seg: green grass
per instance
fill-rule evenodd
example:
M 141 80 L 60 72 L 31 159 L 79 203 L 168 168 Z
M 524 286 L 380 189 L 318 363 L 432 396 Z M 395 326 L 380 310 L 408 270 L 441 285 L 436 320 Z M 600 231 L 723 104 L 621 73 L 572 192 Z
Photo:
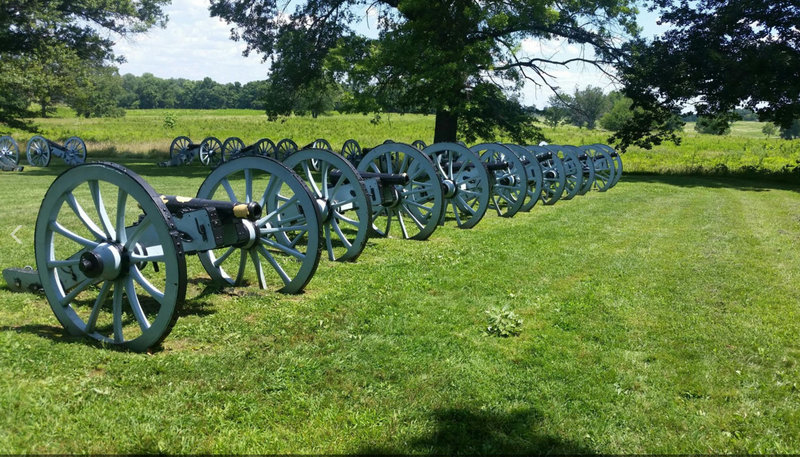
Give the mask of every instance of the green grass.
M 322 262 L 304 295 L 286 296 L 252 287 L 217 291 L 196 259 L 189 260 L 189 294 L 176 326 L 160 350 L 148 355 L 116 351 L 64 334 L 43 297 L 0 290 L 0 453 L 517 453 L 796 453 L 800 451 L 800 358 L 798 294 L 800 275 L 800 188 L 768 181 L 675 176 L 627 175 L 615 188 L 505 219 L 489 215 L 471 231 L 441 226 L 427 242 L 373 238 L 356 264 Z M 33 227 L 44 192 L 63 167 L 0 174 L 0 268 L 31 264 Z M 197 166 L 164 170 L 129 158 L 123 162 L 138 171 L 161 193 L 193 194 L 208 171 Z M 486 310 L 505 306 L 524 320 L 519 337 L 500 338 L 485 336 Z M 23 245 L 8 236 L 19 224 Z
M 238 136 L 250 145 L 264 136 L 276 142 L 284 138 L 291 138 L 302 146 L 318 138 L 326 138 L 338 150 L 347 139 L 354 138 L 364 146 L 374 146 L 388 139 L 409 142 L 419 139 L 431 143 L 434 130 L 434 116 L 383 114 L 380 123 L 372 124 L 373 116 L 357 114 L 337 114 L 317 117 L 290 117 L 271 123 L 262 112 L 251 110 L 129 110 L 125 117 L 116 119 L 79 119 L 67 108 L 60 108 L 56 117 L 34 120 L 42 135 L 60 142 L 71 136 L 79 136 L 87 142 L 90 157 L 133 158 L 144 155 L 156 161 L 168 157 L 169 146 L 174 136 L 185 135 L 198 142 L 208 136 L 215 136 L 222 140 L 230 136 Z M 665 143 L 649 151 L 632 147 L 625 156 L 626 171 L 630 173 L 752 177 L 797 182 L 800 177 L 800 140 L 789 141 L 776 138 L 766 138 L 761 132 L 762 122 L 736 122 L 730 135 L 717 136 L 696 133 L 692 123 L 686 125 L 681 146 Z M 541 126 L 551 142 L 578 145 L 607 142 L 610 132 L 598 130 L 591 131 L 563 125 L 556 129 Z M 12 131 L 23 150 L 30 133 Z M 164 118 L 169 113 L 173 114 L 177 122 L 173 129 L 164 128 Z

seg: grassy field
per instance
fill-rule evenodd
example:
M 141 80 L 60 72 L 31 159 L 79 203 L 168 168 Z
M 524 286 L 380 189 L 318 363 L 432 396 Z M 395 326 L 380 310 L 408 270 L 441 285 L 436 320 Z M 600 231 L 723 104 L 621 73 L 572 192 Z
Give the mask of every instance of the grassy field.
M 365 146 L 374 146 L 388 139 L 409 142 L 420 139 L 430 143 L 433 137 L 434 116 L 383 114 L 380 123 L 371 123 L 373 117 L 361 114 L 320 116 L 316 119 L 309 117 L 293 117 L 270 123 L 262 112 L 249 110 L 129 110 L 125 117 L 116 119 L 78 119 L 67 109 L 61 108 L 55 118 L 35 119 L 36 124 L 44 136 L 61 141 L 71 136 L 79 136 L 86 141 L 90 156 L 111 158 L 144 156 L 162 160 L 167 157 L 170 143 L 175 136 L 186 135 L 198 142 L 208 136 L 215 136 L 223 140 L 230 136 L 239 136 L 248 145 L 266 136 L 276 142 L 283 138 L 291 138 L 302 146 L 318 138 L 326 138 L 337 149 L 348 139 L 353 138 Z M 730 135 L 722 136 L 699 134 L 694 131 L 693 124 L 687 124 L 680 147 L 668 142 L 649 151 L 633 147 L 625 156 L 626 170 L 632 173 L 755 177 L 797 182 L 800 178 L 800 140 L 787 141 L 777 138 L 766 138 L 761 132 L 762 122 L 736 122 Z M 551 143 L 576 144 L 606 143 L 611 132 L 586 130 L 563 125 L 555 129 L 542 126 Z M 24 155 L 24 143 L 32 134 L 19 131 L 10 132 L 21 145 Z M 174 117 L 175 125 L 171 128 L 164 127 L 166 116 Z
M 373 238 L 356 264 L 322 262 L 304 295 L 287 296 L 253 287 L 217 290 L 196 259 L 190 259 L 187 302 L 163 347 L 149 355 L 119 352 L 65 334 L 42 296 L 0 292 L 0 453 L 541 453 L 800 453 L 800 319 L 798 283 L 800 279 L 800 186 L 768 180 L 646 174 L 641 169 L 604 194 L 595 192 L 505 220 L 490 214 L 471 231 L 441 226 L 427 242 Z M 63 167 L 0 173 L 0 269 L 33 263 L 33 225 L 45 190 Z M 172 169 L 154 168 L 145 148 L 117 158 L 144 176 L 157 191 L 193 195 L 208 171 L 197 166 Z M 486 310 L 506 305 L 524 320 L 519 337 L 486 336 Z M 425 137 L 406 127 L 432 118 L 397 116 L 391 130 L 374 131 L 374 138 Z M 186 127 L 196 136 L 225 131 L 222 120 L 211 118 L 207 127 Z M 631 169 L 639 158 L 633 152 L 623 158 Z M 368 133 L 370 122 L 357 119 L 352 123 Z M 22 245 L 9 235 L 19 225 Z M 335 118 L 322 118 L 337 135 Z

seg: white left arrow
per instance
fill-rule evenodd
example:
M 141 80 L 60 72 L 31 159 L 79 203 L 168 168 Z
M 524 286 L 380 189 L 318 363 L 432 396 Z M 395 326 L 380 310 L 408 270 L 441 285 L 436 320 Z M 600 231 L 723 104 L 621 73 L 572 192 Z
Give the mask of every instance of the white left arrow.
M 22 241 L 15 236 L 16 232 L 20 230 L 22 227 L 22 225 L 18 225 L 11 233 L 11 237 L 19 244 L 22 244 Z

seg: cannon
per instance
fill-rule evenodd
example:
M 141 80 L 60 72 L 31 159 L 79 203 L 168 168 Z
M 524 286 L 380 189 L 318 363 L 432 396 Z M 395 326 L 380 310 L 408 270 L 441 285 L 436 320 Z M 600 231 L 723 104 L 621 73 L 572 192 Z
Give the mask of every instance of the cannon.
M 535 145 L 525 147 L 530 151 L 535 154 L 536 158 L 540 165 L 542 170 L 542 178 L 543 182 L 541 198 L 543 204 L 548 205 L 554 204 L 562 197 L 566 183 L 566 175 L 563 164 L 558 155 L 547 149 L 543 146 Z
M 26 154 L 29 164 L 33 166 L 44 167 L 48 166 L 53 155 L 63 159 L 67 165 L 74 166 L 84 163 L 86 159 L 87 151 L 84 141 L 78 137 L 70 137 L 61 145 L 43 137 L 38 135 L 33 137 L 28 141 L 26 149 Z
M 541 198 L 543 187 L 543 178 L 542 169 L 535 154 L 528 149 L 522 146 L 514 144 L 505 144 L 505 146 L 513 151 L 521 160 L 526 173 L 528 184 L 525 198 L 519 211 L 529 212 Z
M 356 140 L 352 139 L 347 139 L 344 144 L 342 148 L 341 155 L 347 159 L 350 163 L 357 167 L 364 156 L 364 153 L 361 148 L 359 144 Z
M 560 198 L 563 200 L 569 200 L 575 197 L 579 193 L 583 186 L 583 166 L 580 161 L 578 154 L 571 146 L 550 144 L 542 146 L 556 156 L 560 160 L 564 170 L 564 185 L 563 192 Z
M 199 143 L 193 143 L 190 138 L 183 136 L 178 136 L 171 143 L 169 151 L 170 155 L 170 160 L 158 163 L 159 166 L 168 167 L 190 164 L 198 155 L 202 164 L 208 166 L 216 166 L 223 161 L 222 146 L 220 140 L 215 137 L 208 137 Z
M 528 182 L 528 172 L 522 158 L 512 149 L 504 145 L 495 143 L 485 143 L 472 146 L 470 150 L 480 155 L 481 159 L 486 165 L 492 183 L 490 207 L 497 211 L 498 216 L 505 217 L 511 217 L 520 211 L 528 194 L 529 187 Z
M 306 184 L 315 197 L 320 210 L 323 227 L 324 244 L 329 260 L 344 261 L 354 261 L 363 251 L 370 233 L 372 218 L 372 202 L 380 203 L 380 184 L 362 176 L 344 157 L 327 149 L 311 148 L 304 148 L 286 158 L 283 163 L 297 174 Z
M 303 289 L 316 271 L 322 245 L 319 207 L 305 185 L 293 172 L 275 160 L 262 157 L 243 157 L 223 164 L 212 172 L 200 187 L 197 198 L 158 195 L 140 176 L 120 165 L 102 162 L 81 165 L 65 171 L 52 183 L 42 202 L 36 222 L 34 240 L 37 269 L 10 269 L 3 272 L 10 288 L 25 290 L 41 289 L 60 323 L 72 334 L 81 335 L 112 345 L 143 351 L 160 343 L 169 333 L 175 323 L 178 309 L 184 301 L 187 283 L 186 255 L 197 254 L 210 277 L 227 284 L 242 284 L 246 278 L 245 267 L 251 261 L 260 287 L 280 287 L 281 292 L 296 293 Z M 233 264 L 234 279 L 225 272 Z M 205 199 L 204 195 L 222 197 L 218 199 Z
M 579 149 L 591 158 L 594 166 L 595 178 L 593 184 L 595 189 L 600 192 L 605 192 L 616 183 L 616 179 L 615 166 L 616 162 L 609 151 L 614 151 L 605 145 L 596 144 L 579 147 Z M 621 159 L 620 161 L 620 176 L 621 174 Z
M 623 169 L 622 162 L 620 154 L 608 145 L 598 144 L 593 145 L 605 150 L 611 158 L 614 169 L 614 178 L 610 187 L 613 187 L 621 178 Z
M 319 138 L 301 148 L 302 149 L 316 149 L 320 150 L 333 151 L 331 144 L 325 139 Z M 315 171 L 319 171 L 319 165 L 316 161 L 312 160 L 311 165 Z
M 242 156 L 251 155 L 271 157 L 275 157 L 275 145 L 269 138 L 262 138 L 253 144 L 246 146 L 240 138 L 236 137 L 228 137 L 222 144 L 222 159 L 225 161 Z
M 487 167 L 477 154 L 462 144 L 456 143 L 443 142 L 430 145 L 422 151 L 431 158 L 436 167 L 445 200 L 445 209 L 442 213 L 440 223 L 444 223 L 446 215 L 452 212 L 458 228 L 473 228 L 482 218 L 488 209 L 492 186 Z
M 395 220 L 404 239 L 426 240 L 434 232 L 443 216 L 444 208 L 444 193 L 434 164 L 429 157 L 418 149 L 404 143 L 384 143 L 364 153 L 356 167 L 366 184 L 372 200 L 372 235 L 387 237 Z
M 278 161 L 282 161 L 299 150 L 298 145 L 292 140 L 287 138 L 281 140 L 276 144 L 275 153 L 275 157 Z
M 5 171 L 22 171 L 24 168 L 19 166 L 19 148 L 15 140 L 10 136 L 2 136 L 0 139 L 0 170 Z
M 584 195 L 594 186 L 595 174 L 594 162 L 591 157 L 579 148 L 572 146 L 577 152 L 579 161 L 580 161 L 583 173 L 583 183 L 578 193 L 580 195 Z

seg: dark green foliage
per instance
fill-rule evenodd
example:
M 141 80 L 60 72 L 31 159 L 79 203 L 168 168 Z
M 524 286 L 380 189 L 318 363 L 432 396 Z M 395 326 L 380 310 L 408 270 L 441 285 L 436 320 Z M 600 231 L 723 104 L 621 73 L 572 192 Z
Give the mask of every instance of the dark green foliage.
M 740 120 L 740 115 L 734 112 L 729 112 L 714 116 L 699 116 L 695 125 L 695 130 L 700 133 L 719 135 L 726 135 L 730 133 L 731 123 L 737 120 Z
M 800 138 L 800 119 L 796 119 L 786 128 L 781 128 L 780 133 L 781 138 L 786 139 L 791 139 Z
M 251 109 L 264 109 L 268 93 L 266 81 L 256 81 L 243 84 L 237 83 L 220 84 L 207 77 L 200 81 L 194 81 L 183 79 L 165 79 L 159 78 L 148 72 L 139 77 L 131 74 L 124 75 L 121 80 L 122 88 L 119 103 L 121 107 L 132 109 L 151 109 L 155 108 L 178 109 L 224 109 L 228 108 Z
M 670 115 L 689 102 L 697 102 L 698 115 L 725 113 L 736 108 L 746 108 L 756 112 L 761 120 L 772 121 L 786 129 L 800 114 L 800 48 L 797 43 L 797 25 L 800 18 L 800 5 L 794 0 L 701 0 L 694 2 L 674 2 L 670 0 L 650 0 L 649 5 L 660 13 L 662 22 L 670 25 L 671 29 L 652 42 L 638 41 L 626 45 L 626 58 L 619 68 L 625 94 L 634 100 L 634 106 L 645 108 L 654 115 L 633 118 L 615 137 L 625 146 L 633 144 L 649 146 L 674 137 L 674 133 L 662 127 Z
M 19 126 L 23 118 L 31 115 L 26 108 L 32 103 L 40 104 L 40 115 L 46 116 L 55 103 L 72 98 L 78 103 L 80 112 L 93 115 L 115 111 L 106 107 L 113 105 L 106 83 L 95 85 L 88 83 L 93 76 L 107 71 L 102 68 L 120 59 L 113 55 L 111 33 L 121 36 L 142 32 L 155 25 L 162 25 L 167 20 L 161 9 L 170 0 L 122 0 L 111 2 L 100 0 L 40 0 L 30 1 L 3 2 L 0 12 L 0 61 L 3 68 L 0 72 L 0 87 L 4 96 L 0 97 L 0 123 Z M 82 97 L 73 95 L 76 89 L 91 90 L 96 87 L 98 91 Z
M 599 57 L 588 64 L 609 62 L 618 57 L 616 39 L 620 36 L 635 34 L 635 11 L 630 0 L 578 0 L 566 3 L 553 0 L 525 0 L 478 2 L 467 0 L 311 0 L 297 3 L 296 11 L 288 17 L 282 13 L 282 3 L 276 0 L 211 0 L 211 13 L 237 26 L 231 37 L 247 42 L 247 51 L 261 53 L 273 62 L 273 87 L 287 98 L 306 89 L 315 80 L 327 87 L 332 81 L 344 87 L 347 94 L 340 105 L 365 112 L 389 104 L 393 111 L 437 113 L 435 140 L 455 140 L 459 134 L 466 136 L 505 134 L 531 141 L 542 136 L 523 115 L 517 99 L 523 81 L 552 85 L 546 67 L 566 64 L 557 60 L 520 54 L 522 40 L 564 39 L 593 46 Z M 359 37 L 351 28 L 366 7 L 377 14 L 378 39 Z M 492 106 L 478 109 L 475 100 L 489 101 Z
M 614 132 L 621 130 L 624 126 L 638 112 L 632 108 L 633 101 L 616 92 L 609 95 L 609 101 L 611 105 L 611 109 L 602 116 L 599 122 L 604 129 Z
M 122 80 L 119 76 L 116 69 L 112 67 L 101 67 L 92 72 L 88 72 L 76 78 L 76 89 L 69 92 L 66 97 L 68 104 L 75 110 L 77 115 L 85 117 L 123 117 L 126 111 L 119 106 L 119 99 L 122 92 Z

